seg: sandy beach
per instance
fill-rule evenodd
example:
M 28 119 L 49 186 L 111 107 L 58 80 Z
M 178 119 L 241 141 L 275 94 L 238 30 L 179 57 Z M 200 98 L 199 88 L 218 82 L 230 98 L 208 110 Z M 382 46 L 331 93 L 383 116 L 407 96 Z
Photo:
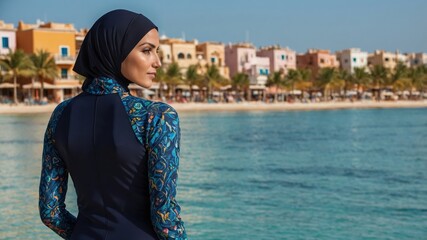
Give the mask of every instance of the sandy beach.
M 270 103 L 256 102 L 234 103 L 170 103 L 178 112 L 205 111 L 284 111 L 307 110 L 350 109 L 361 109 L 384 108 L 427 108 L 427 101 L 384 101 L 380 102 L 370 101 L 360 101 L 358 102 L 330 102 L 308 103 Z M 8 105 L 0 104 L 0 114 L 23 114 L 46 113 L 52 112 L 57 105 L 55 104 L 50 104 L 41 106 L 15 105 Z

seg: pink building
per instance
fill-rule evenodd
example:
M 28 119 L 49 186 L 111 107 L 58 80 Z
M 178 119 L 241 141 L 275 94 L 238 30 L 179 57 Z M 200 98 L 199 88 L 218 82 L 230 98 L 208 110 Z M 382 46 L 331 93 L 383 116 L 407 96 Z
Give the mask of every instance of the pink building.
M 251 85 L 258 85 L 264 87 L 267 80 L 268 75 L 270 71 L 270 61 L 268 57 L 258 57 L 256 54 L 256 48 L 252 44 L 248 43 L 240 43 L 236 44 L 230 44 L 225 47 L 225 62 L 229 69 L 231 78 L 238 73 L 247 73 L 250 79 Z
M 16 47 L 16 29 L 15 29 L 13 24 L 8 24 L 3 21 L 0 20 L 0 55 L 4 55 L 9 53 L 9 48 L 13 51 L 15 51 Z
M 270 72 L 275 72 L 282 71 L 286 75 L 290 68 L 291 69 L 296 69 L 296 52 L 288 48 L 283 48 L 279 46 L 270 46 L 259 49 L 256 54 L 260 57 L 265 57 L 269 58 Z

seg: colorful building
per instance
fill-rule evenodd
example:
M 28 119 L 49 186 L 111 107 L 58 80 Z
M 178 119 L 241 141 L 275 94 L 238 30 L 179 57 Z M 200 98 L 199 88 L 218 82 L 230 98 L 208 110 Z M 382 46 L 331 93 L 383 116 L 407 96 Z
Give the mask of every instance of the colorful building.
M 196 47 L 196 52 L 198 63 L 202 68 L 203 69 L 207 69 L 202 66 L 207 66 L 214 65 L 218 67 L 220 74 L 224 77 L 228 79 L 230 78 L 229 74 L 229 70 L 225 63 L 225 49 L 224 44 L 220 43 L 210 42 L 203 42 L 205 43 L 197 44 Z
M 406 55 L 402 54 L 397 51 L 393 53 L 394 52 L 387 52 L 383 50 L 377 50 L 372 53 L 368 55 L 368 66 L 372 66 L 379 65 L 383 66 L 386 68 L 390 69 L 394 69 L 396 66 L 398 62 L 402 62 L 405 65 L 409 67 L 410 64 Z
M 228 44 L 225 48 L 225 62 L 229 69 L 231 78 L 238 73 L 245 73 L 249 76 L 251 93 L 248 99 L 254 99 L 259 100 L 265 97 L 266 93 L 266 89 L 265 85 L 267 81 L 270 70 L 270 59 L 267 57 L 260 57 L 256 55 L 256 48 L 252 44 L 248 43 L 238 43 L 234 44 Z
M 256 54 L 260 57 L 265 57 L 269 58 L 270 72 L 276 72 L 281 71 L 286 75 L 290 69 L 296 69 L 296 52 L 288 48 L 283 48 L 279 46 L 268 46 L 259 49 Z
M 345 70 L 348 73 L 354 73 L 354 68 L 366 68 L 368 63 L 368 53 L 366 52 L 361 51 L 361 49 L 357 48 L 349 48 L 351 49 L 347 49 L 340 51 L 338 51 L 335 53 L 341 69 Z
M 186 41 L 181 39 L 167 38 L 161 38 L 160 41 L 160 57 L 162 64 L 166 65 L 175 62 L 179 65 L 183 74 L 185 74 L 186 70 L 190 65 L 194 65 L 198 63 L 196 56 L 196 48 L 197 42 L 196 40 L 190 41 Z
M 406 54 L 408 58 L 409 63 L 411 67 L 417 67 L 422 65 L 427 66 L 427 54 L 425 53 L 410 53 Z
M 302 69 L 310 69 L 311 71 L 312 80 L 316 79 L 317 76 L 320 70 L 320 69 L 328 67 L 334 68 L 338 68 L 339 67 L 339 63 L 337 60 L 335 55 L 330 53 L 330 50 L 310 49 L 304 54 L 298 54 L 297 57 L 297 68 Z
M 10 50 L 15 51 L 16 47 L 16 29 L 15 29 L 13 24 L 9 24 L 4 22 L 5 21 L 0 21 L 0 41 L 1 39 L 0 46 L 0 55 L 4 55 L 8 54 Z
M 76 90 L 80 87 L 80 83 L 72 69 L 76 58 L 76 30 L 72 24 L 55 23 L 51 22 L 47 23 L 39 22 L 36 24 L 26 24 L 21 21 L 20 20 L 16 34 L 17 38 L 17 48 L 21 49 L 28 54 L 32 54 L 36 53 L 40 50 L 44 50 L 49 52 L 55 60 L 59 73 L 57 78 L 53 79 L 46 79 L 47 84 L 48 83 L 53 85 L 45 90 L 53 89 L 47 94 L 53 101 L 61 101 L 65 98 L 70 97 L 76 94 Z
M 225 47 L 225 62 L 229 69 L 230 73 L 230 77 L 232 77 L 238 73 L 244 73 L 248 74 L 250 79 L 251 85 L 265 85 L 268 76 L 270 71 L 270 59 L 267 57 L 258 57 L 256 54 L 256 48 L 252 44 L 248 43 L 238 43 L 236 44 L 230 44 Z

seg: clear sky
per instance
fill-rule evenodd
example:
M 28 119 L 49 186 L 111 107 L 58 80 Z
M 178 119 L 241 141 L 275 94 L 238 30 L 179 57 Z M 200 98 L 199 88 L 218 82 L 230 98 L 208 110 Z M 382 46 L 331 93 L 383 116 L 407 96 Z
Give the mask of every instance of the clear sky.
M 159 28 L 160 33 L 172 37 L 184 37 L 188 40 L 195 39 L 202 41 L 216 41 L 226 43 L 240 42 L 248 40 L 258 47 L 267 45 L 278 44 L 289 47 L 299 52 L 304 52 L 309 48 L 329 49 L 334 51 L 352 47 L 357 47 L 369 52 L 379 49 L 391 51 L 399 50 L 403 52 L 427 52 L 427 0 L 282 0 L 155 0 L 151 1 L 137 0 L 0 0 L 0 20 L 17 25 L 19 20 L 29 23 L 35 23 L 37 19 L 66 23 L 73 23 L 76 28 L 90 28 L 94 21 L 104 13 L 112 9 L 122 8 L 142 13 L 151 19 Z

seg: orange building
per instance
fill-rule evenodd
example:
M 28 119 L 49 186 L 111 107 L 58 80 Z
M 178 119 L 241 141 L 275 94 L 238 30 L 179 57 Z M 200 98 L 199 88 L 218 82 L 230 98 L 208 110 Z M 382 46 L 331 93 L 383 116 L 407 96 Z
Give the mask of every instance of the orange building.
M 323 68 L 330 67 L 335 68 L 339 67 L 339 63 L 335 55 L 331 54 L 329 50 L 309 49 L 305 54 L 301 54 L 297 55 L 297 68 L 300 69 L 310 69 L 311 73 L 312 79 L 316 78 L 321 68 Z
M 58 70 L 58 77 L 54 79 L 46 79 L 47 84 L 46 91 L 52 90 L 53 95 L 48 93 L 48 94 L 53 100 L 60 101 L 65 97 L 69 97 L 76 94 L 76 90 L 80 87 L 80 83 L 76 76 L 72 70 L 76 57 L 76 31 L 73 24 L 53 23 L 54 22 L 33 24 L 26 24 L 20 21 L 16 32 L 17 48 L 21 49 L 28 54 L 33 54 L 40 50 L 48 51 L 54 57 Z

